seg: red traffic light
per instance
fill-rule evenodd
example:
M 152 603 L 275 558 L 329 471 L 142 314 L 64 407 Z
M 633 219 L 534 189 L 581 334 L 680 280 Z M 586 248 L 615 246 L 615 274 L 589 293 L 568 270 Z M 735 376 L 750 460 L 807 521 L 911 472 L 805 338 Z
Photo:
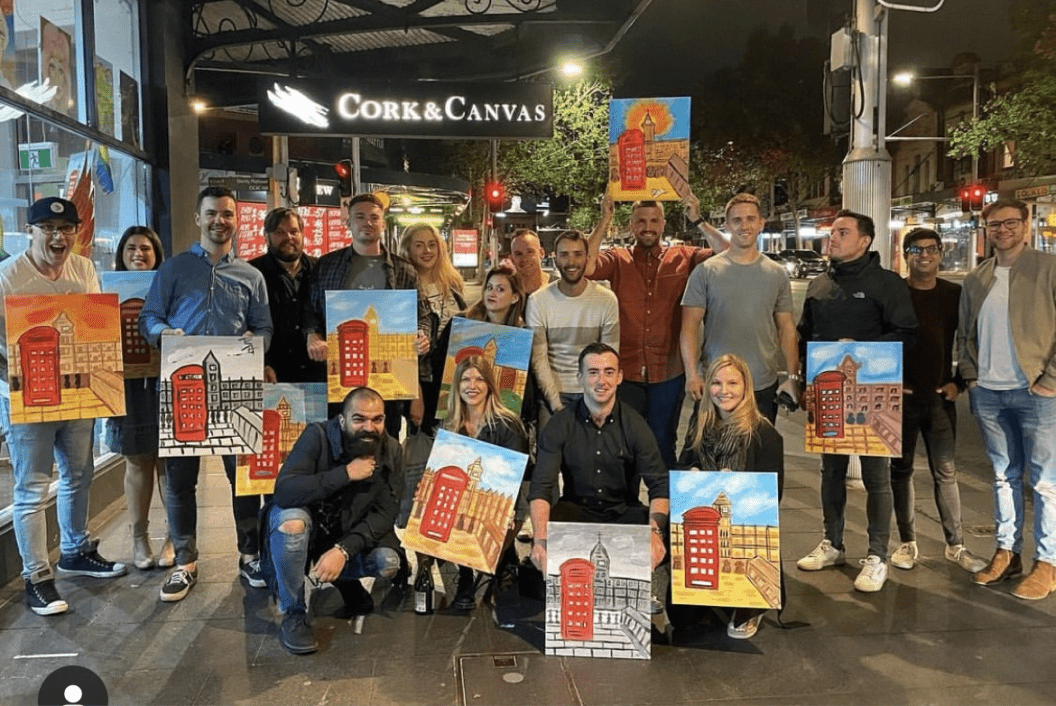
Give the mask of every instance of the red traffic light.
M 501 210 L 504 204 L 505 191 L 502 183 L 498 182 L 491 182 L 486 185 L 485 192 L 485 199 L 491 210 L 497 211 Z
M 347 197 L 351 196 L 352 188 L 352 164 L 351 160 L 346 159 L 338 162 L 333 165 L 334 172 L 338 178 L 341 197 Z
M 974 184 L 962 187 L 959 191 L 961 206 L 963 212 L 969 212 L 982 210 L 988 190 L 986 186 L 982 184 Z

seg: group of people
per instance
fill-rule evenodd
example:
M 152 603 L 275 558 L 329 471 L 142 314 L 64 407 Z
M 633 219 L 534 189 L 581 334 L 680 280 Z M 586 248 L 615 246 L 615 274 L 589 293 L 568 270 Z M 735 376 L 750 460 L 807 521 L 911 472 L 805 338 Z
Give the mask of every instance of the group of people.
M 323 382 L 327 357 L 325 291 L 348 289 L 406 289 L 418 291 L 419 392 L 412 403 L 386 400 L 369 387 L 355 388 L 324 422 L 308 425 L 285 460 L 271 497 L 235 495 L 234 457 L 223 457 L 232 492 L 240 575 L 252 586 L 274 590 L 283 616 L 279 637 L 286 650 L 301 655 L 318 649 L 306 610 L 305 580 L 333 583 L 353 616 L 370 611 L 373 601 L 358 579 L 374 575 L 406 584 L 407 559 L 396 536 L 401 504 L 414 490 L 404 472 L 399 439 L 404 416 L 412 433 L 432 435 L 452 316 L 532 329 L 530 373 L 520 416 L 503 407 L 491 363 L 479 355 L 458 362 L 442 426 L 450 431 L 531 454 L 506 546 L 528 516 L 531 520 L 531 561 L 545 573 L 549 521 L 649 524 L 654 570 L 666 562 L 669 513 L 668 469 L 772 471 L 783 488 L 784 444 L 774 427 L 779 401 L 792 406 L 801 398 L 806 344 L 813 341 L 901 341 L 905 350 L 902 458 L 861 457 L 862 477 L 867 492 L 868 548 L 853 587 L 862 592 L 881 591 L 890 565 L 910 570 L 919 556 L 914 532 L 913 459 L 917 434 L 924 438 L 946 545 L 945 557 L 973 574 L 975 584 L 992 585 L 1022 573 L 1024 483 L 1034 488 L 1035 560 L 1030 574 L 1012 590 L 1018 597 L 1040 600 L 1056 589 L 1056 354 L 1056 257 L 1030 249 L 1027 207 L 1004 199 L 988 206 L 982 217 L 994 253 L 959 286 L 937 277 L 944 245 L 935 230 L 915 229 L 903 239 L 908 279 L 881 268 L 870 217 L 845 210 L 836 214 L 829 240 L 830 270 L 810 282 L 797 327 L 787 274 L 757 249 L 764 218 L 757 198 L 740 193 L 726 205 L 727 238 L 702 219 L 696 197 L 685 198 L 685 214 L 711 248 L 664 244 L 665 213 L 662 202 L 635 202 L 630 213 L 631 246 L 600 249 L 616 209 L 603 197 L 599 224 L 589 235 L 567 230 L 555 239 L 556 282 L 541 266 L 545 252 L 535 232 L 517 231 L 511 241 L 512 266 L 488 270 L 479 302 L 469 302 L 440 232 L 425 223 L 408 227 L 395 254 L 384 245 L 386 204 L 373 194 L 356 195 L 348 204 L 351 245 L 316 259 L 304 253 L 301 218 L 295 209 L 275 208 L 265 218 L 268 252 L 246 263 L 231 250 L 237 230 L 235 196 L 220 186 L 201 191 L 195 217 L 201 235 L 188 251 L 165 260 L 157 235 L 145 227 L 129 228 L 118 246 L 115 269 L 158 270 L 138 321 L 141 334 L 155 348 L 164 335 L 254 336 L 265 348 L 266 382 Z M 14 515 L 29 608 L 42 616 L 66 611 L 48 560 L 43 511 L 54 458 L 59 469 L 60 573 L 106 578 L 126 573 L 125 565 L 102 558 L 86 529 L 92 466 L 92 420 L 12 425 L 6 367 L 0 383 L 0 416 L 15 471 Z M 111 448 L 127 456 L 126 489 L 134 566 L 173 568 L 159 590 L 162 602 L 181 601 L 198 581 L 196 530 L 199 458 L 158 458 L 156 380 L 126 384 L 127 417 L 106 421 Z M 30 250 L 0 264 L 0 295 L 99 291 L 93 263 L 71 252 L 79 217 L 72 202 L 48 197 L 29 208 Z M 954 455 L 955 397 L 967 388 L 994 468 L 997 550 L 989 563 L 973 555 L 964 544 Z M 825 537 L 797 566 L 807 572 L 845 563 L 846 455 L 821 454 L 821 495 Z M 157 555 L 150 546 L 146 522 L 155 476 L 165 502 L 168 540 Z M 729 621 L 728 635 L 747 639 L 757 631 L 763 611 L 737 610 Z M 454 605 L 471 609 L 478 581 L 462 567 Z M 676 454 L 680 412 L 687 393 L 695 401 L 688 435 Z M 671 611 L 676 629 L 692 625 L 693 611 Z M 901 544 L 888 556 L 891 515 L 895 516 Z M 0 326 L 3 361 L 9 351 Z

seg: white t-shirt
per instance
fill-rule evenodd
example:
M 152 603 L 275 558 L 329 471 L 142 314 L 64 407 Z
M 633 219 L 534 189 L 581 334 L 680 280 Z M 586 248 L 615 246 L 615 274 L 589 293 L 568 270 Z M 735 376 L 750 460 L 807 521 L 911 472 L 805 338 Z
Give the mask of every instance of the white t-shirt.
M 978 384 L 988 389 L 997 390 L 1023 389 L 1029 387 L 1029 382 L 1018 363 L 1009 318 L 1009 279 L 1010 267 L 996 266 L 994 270 L 995 281 L 983 302 L 978 315 Z

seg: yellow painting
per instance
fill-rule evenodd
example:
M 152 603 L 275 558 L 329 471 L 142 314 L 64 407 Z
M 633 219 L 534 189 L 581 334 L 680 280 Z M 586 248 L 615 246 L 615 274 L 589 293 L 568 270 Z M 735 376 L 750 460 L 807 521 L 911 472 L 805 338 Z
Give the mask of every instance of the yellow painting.
M 615 201 L 655 200 L 679 200 L 689 193 L 690 97 L 659 98 L 613 99 L 610 104 L 609 143 L 610 152 L 609 193 Z

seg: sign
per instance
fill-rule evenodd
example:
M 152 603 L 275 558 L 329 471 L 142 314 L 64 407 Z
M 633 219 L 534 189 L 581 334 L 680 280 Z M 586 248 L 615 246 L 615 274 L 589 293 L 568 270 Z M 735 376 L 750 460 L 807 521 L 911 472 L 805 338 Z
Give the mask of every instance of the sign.
M 549 83 L 515 83 L 409 82 L 405 83 L 313 82 L 272 78 L 261 83 L 258 98 L 260 131 L 266 135 L 312 135 L 317 134 L 417 138 L 496 139 L 545 139 L 553 136 L 553 88 Z
M 224 176 L 220 177 L 212 176 L 208 178 L 208 186 L 221 186 L 226 187 L 234 191 L 267 191 L 270 186 L 268 177 L 232 176 Z
M 339 207 L 313 206 L 297 207 L 297 212 L 301 216 L 304 253 L 314 257 L 319 257 L 329 252 L 351 245 L 351 240 L 343 215 L 343 209 Z M 238 243 L 237 252 L 239 258 L 249 260 L 267 252 L 267 238 L 264 232 L 264 222 L 268 211 L 266 204 L 244 201 L 237 204 L 238 230 Z
M 1014 192 L 1014 198 L 1018 200 L 1029 199 L 1047 196 L 1052 192 L 1052 186 L 1045 185 L 1047 186 L 1041 186 L 1019 189 Z
M 19 166 L 21 170 L 36 169 L 50 169 L 55 167 L 54 156 L 58 145 L 53 142 L 41 142 L 37 143 L 19 143 Z
M 456 267 L 478 267 L 478 231 L 474 229 L 456 230 L 452 230 L 452 241 L 453 265 Z
M 267 212 L 267 205 L 262 203 L 238 202 L 236 208 L 237 222 L 238 226 L 237 247 L 238 257 L 242 259 L 251 259 L 266 252 L 267 246 L 267 240 L 264 231 L 264 223 Z

